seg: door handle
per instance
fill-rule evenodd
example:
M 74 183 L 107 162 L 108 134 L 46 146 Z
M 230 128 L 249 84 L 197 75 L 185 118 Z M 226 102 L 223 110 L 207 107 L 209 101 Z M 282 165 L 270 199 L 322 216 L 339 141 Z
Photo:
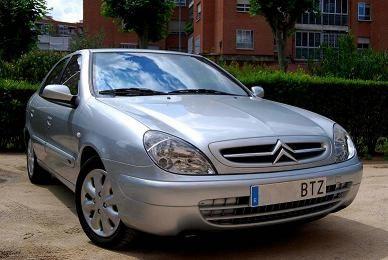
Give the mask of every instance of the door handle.
M 30 111 L 30 117 L 33 118 L 34 116 L 34 110 L 32 108 Z
M 51 127 L 52 125 L 52 117 L 50 116 L 48 116 L 46 122 L 48 127 Z

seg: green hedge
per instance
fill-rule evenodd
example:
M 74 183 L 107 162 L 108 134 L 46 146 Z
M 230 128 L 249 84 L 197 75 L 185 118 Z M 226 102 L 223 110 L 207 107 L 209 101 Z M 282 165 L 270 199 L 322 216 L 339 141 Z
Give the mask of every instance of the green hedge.
M 358 150 L 363 154 L 374 154 L 377 141 L 380 137 L 388 137 L 388 82 L 379 82 L 356 80 L 349 80 L 327 77 L 314 77 L 301 73 L 287 73 L 262 70 L 256 70 L 252 67 L 247 66 L 240 68 L 233 66 L 226 66 L 226 68 L 246 85 L 250 87 L 258 85 L 262 86 L 265 90 L 265 98 L 273 100 L 303 108 L 325 116 L 337 122 L 349 131 L 356 143 Z
M 262 85 L 266 92 L 266 98 L 304 108 L 323 115 L 339 123 L 348 130 L 353 137 L 360 152 L 373 154 L 377 141 L 380 137 L 388 137 L 388 82 L 379 82 L 313 77 L 300 73 L 286 73 L 261 70 L 250 67 L 239 68 L 235 66 L 227 66 L 226 68 L 248 86 Z M 25 118 L 25 106 L 32 93 L 37 89 L 37 85 L 29 84 L 25 82 L 6 80 L 0 80 L 0 150 L 15 151 L 22 151 L 24 147 L 22 136 Z
M 66 53 L 60 52 L 34 50 L 22 55 L 19 59 L 12 62 L 0 62 L 0 78 L 7 78 L 9 79 L 26 81 L 34 83 L 40 83 L 50 70 Z
M 0 151 L 24 151 L 23 132 L 25 121 L 25 110 L 28 100 L 38 87 L 37 85 L 33 85 L 25 82 L 0 79 Z

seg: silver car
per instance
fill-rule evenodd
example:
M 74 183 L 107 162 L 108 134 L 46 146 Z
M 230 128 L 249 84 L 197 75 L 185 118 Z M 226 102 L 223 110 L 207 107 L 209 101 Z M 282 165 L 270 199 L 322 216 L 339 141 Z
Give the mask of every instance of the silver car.
M 28 174 L 31 181 L 37 184 L 47 183 L 52 174 L 75 192 L 77 213 L 83 230 L 94 243 L 104 247 L 118 247 L 130 242 L 141 232 L 162 235 L 174 235 L 184 232 L 207 230 L 229 230 L 316 219 L 351 205 L 358 191 L 362 175 L 362 164 L 358 158 L 354 144 L 346 131 L 333 121 L 306 110 L 263 99 L 264 90 L 255 86 L 251 91 L 228 73 L 212 62 L 200 56 L 169 52 L 142 50 L 103 49 L 78 51 L 67 56 L 57 63 L 44 80 L 41 87 L 31 98 L 27 106 L 25 135 L 28 148 Z

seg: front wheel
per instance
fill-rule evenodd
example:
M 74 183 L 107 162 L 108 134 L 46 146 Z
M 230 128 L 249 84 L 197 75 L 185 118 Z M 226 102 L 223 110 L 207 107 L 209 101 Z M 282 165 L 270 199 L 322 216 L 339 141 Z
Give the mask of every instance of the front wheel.
M 136 235 L 136 231 L 130 229 L 124 225 L 120 219 L 118 209 L 115 200 L 115 195 L 113 191 L 111 181 L 100 160 L 93 158 L 85 163 L 81 170 L 80 176 L 76 188 L 76 205 L 78 217 L 83 230 L 92 242 L 102 247 L 109 248 L 121 248 L 127 245 L 133 241 Z

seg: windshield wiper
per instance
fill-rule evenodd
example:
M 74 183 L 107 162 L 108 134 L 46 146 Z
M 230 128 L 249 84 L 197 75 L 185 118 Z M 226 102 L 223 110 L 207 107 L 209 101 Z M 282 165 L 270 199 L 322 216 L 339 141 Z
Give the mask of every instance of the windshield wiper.
M 156 95 L 162 95 L 166 94 L 166 93 L 145 88 L 121 88 L 117 89 L 114 89 L 99 91 L 99 94 L 104 95 L 124 96 L 137 96 Z
M 169 92 L 167 93 L 170 94 L 207 94 L 224 95 L 236 95 L 229 93 L 220 91 L 208 89 L 180 89 L 182 90 L 177 90 Z

